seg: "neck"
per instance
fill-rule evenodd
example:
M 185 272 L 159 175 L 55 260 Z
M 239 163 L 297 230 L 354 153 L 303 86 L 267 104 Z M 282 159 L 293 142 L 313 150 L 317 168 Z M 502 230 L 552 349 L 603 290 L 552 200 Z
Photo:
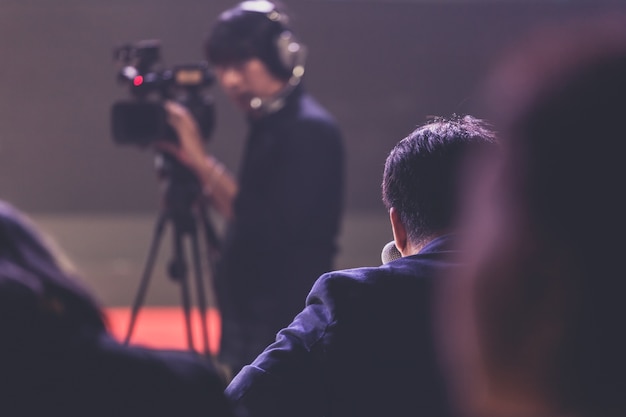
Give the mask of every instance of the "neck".
M 422 251 L 424 247 L 437 238 L 444 235 L 446 233 L 436 234 L 431 236 L 425 237 L 416 242 L 408 241 L 406 246 L 402 252 L 401 252 L 403 256 L 408 256 L 417 254 Z
M 428 242 L 423 242 L 425 243 L 408 243 L 405 247 L 401 252 L 401 253 L 403 257 L 418 254 L 426 244 Z
M 290 87 L 288 82 L 282 81 L 278 84 L 275 84 L 269 91 L 273 91 L 273 94 L 265 95 L 264 98 L 259 97 L 259 101 L 256 106 L 253 102 L 251 102 L 250 115 L 253 119 L 258 119 L 278 111 L 284 107 L 286 98 L 293 90 L 296 86 Z
M 266 99 L 274 96 L 281 93 L 286 87 L 288 83 L 286 81 L 278 79 L 272 79 L 272 81 L 268 84 L 267 91 Z

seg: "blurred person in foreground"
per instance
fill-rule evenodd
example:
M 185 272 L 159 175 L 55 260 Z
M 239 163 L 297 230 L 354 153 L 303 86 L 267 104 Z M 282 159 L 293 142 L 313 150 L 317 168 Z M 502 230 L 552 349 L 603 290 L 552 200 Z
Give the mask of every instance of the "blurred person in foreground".
M 276 341 L 235 377 L 226 390 L 229 399 L 247 409 L 250 416 L 324 416 L 328 417 L 407 416 L 422 415 L 443 417 L 449 415 L 448 403 L 434 349 L 431 307 L 435 277 L 458 266 L 449 259 L 455 251 L 456 236 L 453 223 L 458 211 L 458 173 L 469 154 L 493 151 L 497 148 L 493 133 L 482 121 L 470 116 L 455 116 L 450 118 L 437 118 L 419 127 L 396 145 L 386 160 L 382 184 L 382 197 L 388 211 L 396 247 L 402 256 L 379 267 L 367 267 L 329 272 L 318 278 L 306 300 L 306 305 L 289 326 L 280 331 Z
M 609 417 L 626 415 L 626 333 L 624 329 L 626 282 L 624 274 L 626 219 L 624 144 L 626 140 L 626 22 L 624 14 L 607 17 L 596 16 L 535 30 L 514 47 L 496 67 L 485 85 L 485 99 L 492 123 L 498 128 L 504 156 L 486 165 L 480 187 L 470 189 L 464 231 L 468 267 L 462 276 L 443 281 L 439 306 L 442 350 L 459 416 L 529 417 L 544 416 Z
M 205 151 L 196 122 L 185 108 L 175 103 L 167 103 L 169 119 L 179 138 L 179 144 L 161 143 L 160 148 L 171 153 L 194 173 L 200 182 L 207 200 L 227 221 L 227 228 L 216 264 L 215 288 L 222 319 L 222 334 L 219 358 L 235 375 L 243 365 L 250 363 L 302 307 L 304 298 L 319 275 L 332 269 L 337 251 L 337 242 L 343 208 L 344 160 L 343 139 L 335 118 L 304 89 L 303 80 L 307 49 L 296 37 L 284 5 L 264 0 L 243 1 L 221 13 L 213 25 L 207 40 L 205 53 L 224 92 L 244 115 L 247 121 L 248 133 L 239 173 L 237 179 L 212 155 Z
M 0 345 L 0 414 L 8 416 L 111 417 L 197 416 L 234 417 L 234 412 L 223 393 L 225 381 L 207 360 L 190 352 L 158 350 L 124 345 L 113 337 L 107 328 L 104 313 L 92 296 L 82 286 L 67 260 L 48 235 L 43 234 L 29 218 L 9 204 L 0 201 L 0 331 L 2 338 Z

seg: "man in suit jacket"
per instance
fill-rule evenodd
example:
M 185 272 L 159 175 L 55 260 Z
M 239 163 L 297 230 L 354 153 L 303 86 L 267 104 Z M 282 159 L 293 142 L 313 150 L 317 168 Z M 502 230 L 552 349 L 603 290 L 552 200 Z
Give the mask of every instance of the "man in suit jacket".
M 306 306 L 251 365 L 245 366 L 225 390 L 230 399 L 245 407 L 251 416 L 398 416 L 409 415 L 446 416 L 449 412 L 442 374 L 437 363 L 431 313 L 432 291 L 436 276 L 459 266 L 451 258 L 455 253 L 455 236 L 453 231 L 457 216 L 460 184 L 459 172 L 470 153 L 496 149 L 494 134 L 482 121 L 470 116 L 454 116 L 448 119 L 437 118 L 418 128 L 398 143 L 387 158 L 382 186 L 383 201 L 388 209 L 396 247 L 403 256 L 381 266 L 336 271 L 324 274 L 316 282 L 306 300 Z

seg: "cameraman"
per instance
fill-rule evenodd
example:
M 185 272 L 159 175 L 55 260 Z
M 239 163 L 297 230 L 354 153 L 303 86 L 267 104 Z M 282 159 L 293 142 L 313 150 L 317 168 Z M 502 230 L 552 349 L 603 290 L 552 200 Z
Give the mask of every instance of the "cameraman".
M 304 90 L 301 81 L 304 69 L 305 47 L 297 41 L 288 24 L 288 17 L 283 8 L 266 0 L 254 0 L 243 2 L 223 12 L 214 24 L 206 43 L 206 55 L 224 92 L 246 115 L 248 132 L 241 169 L 236 180 L 214 156 L 206 154 L 196 122 L 184 106 L 171 102 L 166 103 L 170 123 L 179 136 L 178 144 L 159 142 L 159 149 L 169 152 L 196 174 L 211 205 L 229 221 L 216 267 L 215 286 L 222 317 L 221 360 L 235 374 L 258 355 L 275 337 L 276 332 L 289 323 L 302 307 L 302 301 L 319 275 L 333 268 L 343 207 L 344 171 L 344 152 L 342 135 L 333 117 Z

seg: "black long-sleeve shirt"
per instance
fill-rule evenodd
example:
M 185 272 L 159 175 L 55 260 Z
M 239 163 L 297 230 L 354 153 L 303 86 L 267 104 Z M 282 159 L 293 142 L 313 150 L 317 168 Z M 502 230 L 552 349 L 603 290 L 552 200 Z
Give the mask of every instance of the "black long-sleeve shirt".
M 221 258 L 217 265 L 216 288 L 223 319 L 222 346 L 222 358 L 236 370 L 253 360 L 260 351 L 274 340 L 276 332 L 289 323 L 302 307 L 306 296 L 316 278 L 333 268 L 342 213 L 344 181 L 344 152 L 342 135 L 333 117 L 316 101 L 299 87 L 287 97 L 285 106 L 276 112 L 261 118 L 249 120 L 249 133 L 239 176 L 239 191 L 235 201 L 234 220 L 228 227 Z

